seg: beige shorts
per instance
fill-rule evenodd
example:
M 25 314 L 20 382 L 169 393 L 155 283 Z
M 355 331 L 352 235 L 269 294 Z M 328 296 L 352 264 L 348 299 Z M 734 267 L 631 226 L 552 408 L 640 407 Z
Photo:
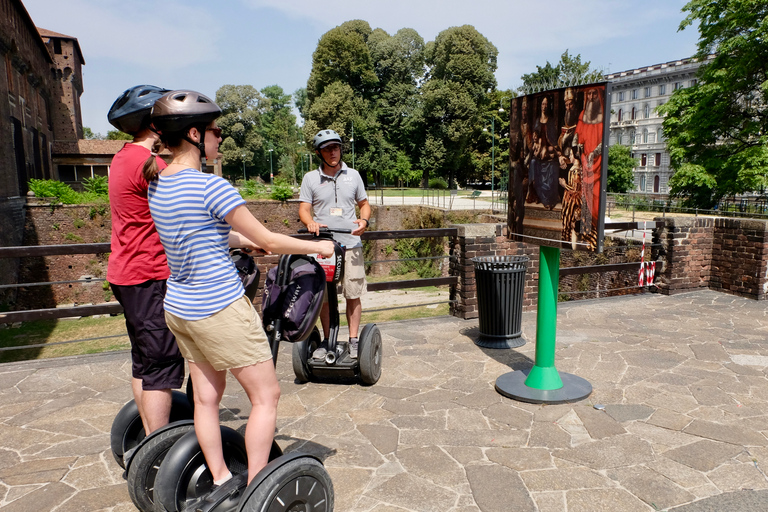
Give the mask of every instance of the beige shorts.
M 362 246 L 350 249 L 346 249 L 345 256 L 345 265 L 343 281 L 337 285 L 337 292 L 341 294 L 347 299 L 356 299 L 361 297 L 367 292 L 367 282 L 365 278 L 365 270 L 363 252 Z M 327 293 L 324 297 L 324 302 L 328 301 Z
M 259 316 L 250 301 L 244 296 L 210 317 L 198 320 L 185 320 L 165 311 L 166 323 L 175 336 L 182 355 L 188 362 L 201 363 L 208 362 L 218 371 L 249 366 L 272 358 L 271 350 Z

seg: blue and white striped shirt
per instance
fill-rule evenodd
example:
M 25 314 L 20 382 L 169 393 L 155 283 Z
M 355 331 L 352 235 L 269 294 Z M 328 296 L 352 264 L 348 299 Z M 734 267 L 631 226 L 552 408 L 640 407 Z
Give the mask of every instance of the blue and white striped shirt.
M 167 257 L 171 275 L 167 282 L 167 289 L 164 305 L 166 310 L 174 315 L 187 320 L 196 320 L 208 317 L 225 308 L 244 294 L 243 287 L 228 251 L 228 238 L 231 228 L 224 220 L 225 216 L 236 207 L 245 202 L 235 189 L 223 178 L 190 168 L 168 176 L 160 176 L 149 185 L 148 196 L 150 211 Z

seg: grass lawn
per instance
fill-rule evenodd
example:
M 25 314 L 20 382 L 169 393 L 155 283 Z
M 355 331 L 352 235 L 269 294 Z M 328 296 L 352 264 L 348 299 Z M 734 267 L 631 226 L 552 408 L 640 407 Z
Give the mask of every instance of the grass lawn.
M 421 197 L 426 194 L 436 194 L 434 193 L 449 195 L 450 190 L 434 189 L 406 188 L 385 188 L 383 191 L 383 195 L 387 197 Z M 370 188 L 366 192 L 370 195 L 379 195 L 382 193 L 381 189 Z M 473 190 L 460 190 L 456 193 L 460 196 L 467 196 L 472 194 Z
M 26 349 L 0 350 L 0 362 L 9 362 L 105 352 L 130 348 L 123 315 L 109 317 L 45 320 L 23 323 L 19 326 L 0 328 L 0 348 L 27 346 L 34 346 Z M 73 340 L 87 340 L 74 343 L 61 343 Z

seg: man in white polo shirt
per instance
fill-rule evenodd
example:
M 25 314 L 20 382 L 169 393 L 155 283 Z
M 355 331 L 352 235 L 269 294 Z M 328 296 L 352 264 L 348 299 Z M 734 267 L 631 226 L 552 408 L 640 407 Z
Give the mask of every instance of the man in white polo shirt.
M 346 303 L 346 314 L 349 330 L 349 356 L 357 359 L 358 345 L 358 332 L 362 311 L 360 298 L 367 290 L 362 246 L 360 235 L 368 228 L 371 211 L 362 179 L 357 171 L 347 166 L 342 160 L 341 138 L 334 130 L 321 130 L 313 139 L 314 148 L 321 161 L 319 168 L 306 174 L 301 183 L 299 212 L 301 220 L 310 232 L 317 234 L 322 227 L 353 230 L 351 234 L 334 233 L 334 239 L 346 248 L 344 280 L 342 287 Z M 321 312 L 321 320 L 324 338 L 320 346 L 313 354 L 313 359 L 323 359 L 327 351 L 327 340 L 330 328 L 328 305 L 326 301 Z M 360 218 L 357 217 L 356 207 L 359 207 Z

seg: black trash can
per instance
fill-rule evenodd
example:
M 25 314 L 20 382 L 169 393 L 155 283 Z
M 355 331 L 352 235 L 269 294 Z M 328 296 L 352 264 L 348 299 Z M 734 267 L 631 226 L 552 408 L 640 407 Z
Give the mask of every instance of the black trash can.
M 490 256 L 473 258 L 475 272 L 479 319 L 479 339 L 474 342 L 479 346 L 489 348 L 514 348 L 524 345 L 525 341 L 522 337 L 522 310 L 526 271 L 529 258 L 525 256 Z

